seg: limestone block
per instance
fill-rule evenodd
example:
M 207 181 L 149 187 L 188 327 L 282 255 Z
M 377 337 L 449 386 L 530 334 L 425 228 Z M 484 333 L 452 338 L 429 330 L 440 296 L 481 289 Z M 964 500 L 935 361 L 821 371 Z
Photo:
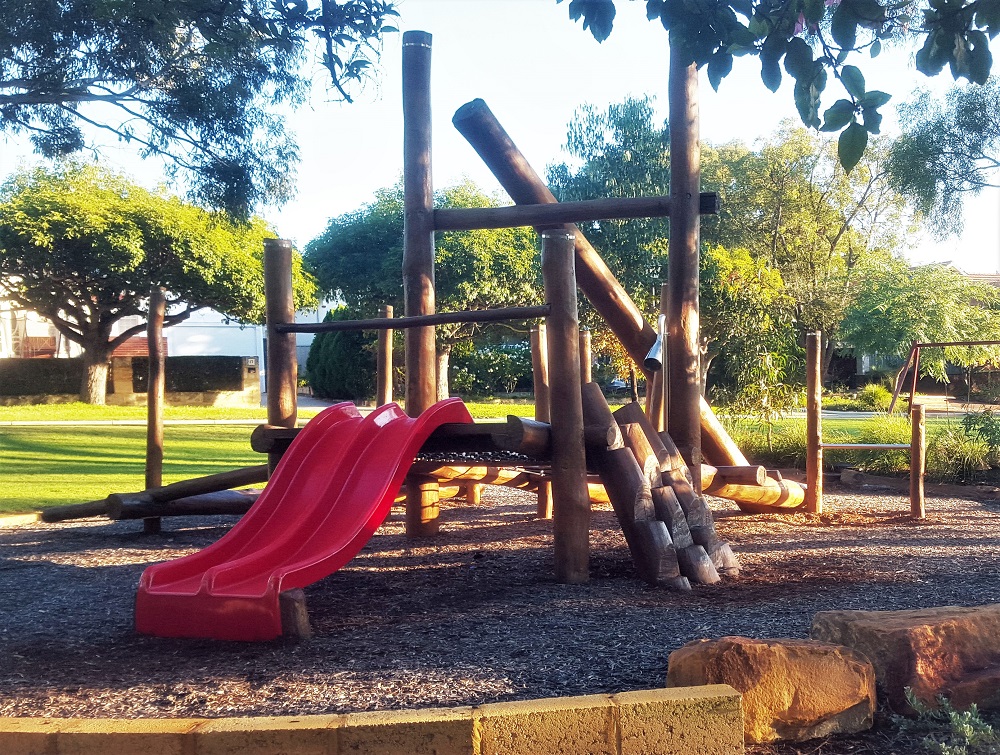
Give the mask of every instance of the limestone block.
M 712 684 L 728 684 L 743 694 L 744 732 L 747 743 L 761 743 L 781 740 L 802 741 L 831 734 L 857 732 L 871 727 L 875 708 L 875 672 L 866 658 L 852 649 L 813 641 L 782 639 L 759 640 L 740 637 L 725 637 L 718 640 L 701 640 L 690 643 L 669 655 L 667 687 Z
M 477 751 L 484 755 L 536 755 L 541 752 L 550 755 L 616 755 L 616 728 L 613 709 L 607 695 L 587 696 L 520 701 L 482 705 L 476 709 L 477 729 L 479 744 Z
M 473 755 L 473 708 L 466 706 L 446 709 L 425 709 L 355 713 L 344 716 L 339 732 L 339 754 L 357 753 L 368 755 Z
M 619 755 L 690 755 L 741 755 L 744 751 L 743 727 L 740 694 L 728 685 L 707 685 L 703 686 L 627 692 L 614 695 L 610 698 L 617 708 L 620 744 Z
M 816 613 L 810 634 L 815 639 L 838 643 L 854 648 L 869 658 L 874 666 L 877 683 L 884 690 L 893 709 L 902 713 L 913 712 L 906 701 L 904 690 L 908 686 L 924 704 L 934 705 L 939 694 L 952 698 L 956 707 L 976 702 L 983 709 L 1000 709 L 1000 695 L 989 680 L 1000 677 L 1000 604 L 971 607 L 950 606 L 898 611 L 833 611 Z

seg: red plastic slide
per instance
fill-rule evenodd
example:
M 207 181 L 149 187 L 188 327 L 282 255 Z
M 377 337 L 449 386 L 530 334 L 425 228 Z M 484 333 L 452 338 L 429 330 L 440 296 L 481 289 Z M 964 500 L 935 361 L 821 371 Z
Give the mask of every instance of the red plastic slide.
M 337 404 L 321 412 L 296 436 L 254 507 L 220 541 L 190 556 L 148 567 L 141 577 L 136 600 L 136 627 L 139 632 L 159 636 L 254 641 L 272 639 L 282 635 L 278 593 L 306 586 L 338 570 L 354 557 L 384 521 L 419 448 L 434 429 L 444 423 L 472 423 L 472 419 L 461 399 L 450 399 L 434 405 L 417 418 L 410 418 L 395 404 L 384 405 L 362 419 L 352 403 Z

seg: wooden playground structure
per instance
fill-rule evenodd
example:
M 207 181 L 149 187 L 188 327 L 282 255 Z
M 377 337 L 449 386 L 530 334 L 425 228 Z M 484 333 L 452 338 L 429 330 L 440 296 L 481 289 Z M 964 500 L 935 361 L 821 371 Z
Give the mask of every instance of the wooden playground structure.
M 749 463 L 699 394 L 697 215 L 717 212 L 717 197 L 672 184 L 670 196 L 558 203 L 481 99 L 459 108 L 452 121 L 515 201 L 514 207 L 434 210 L 432 203 L 430 117 L 430 34 L 410 31 L 403 36 L 404 188 L 404 317 L 394 317 L 390 306 L 376 319 L 296 325 L 291 284 L 292 244 L 279 238 L 265 241 L 264 266 L 267 330 L 267 424 L 255 429 L 250 443 L 269 463 L 165 486 L 148 480 L 146 491 L 43 512 L 47 521 L 97 515 L 148 520 L 176 514 L 247 512 L 257 495 L 229 489 L 267 481 L 298 435 L 296 333 L 359 329 L 379 331 L 377 404 L 391 403 L 392 330 L 405 330 L 405 411 L 414 419 L 436 406 L 435 324 L 458 322 L 532 321 L 535 420 L 508 417 L 507 423 L 441 423 L 422 441 L 396 501 L 404 504 L 407 536 L 432 537 L 440 528 L 440 499 L 461 494 L 474 504 L 484 484 L 499 484 L 536 492 L 539 517 L 552 518 L 556 579 L 577 584 L 588 580 L 591 502 L 610 501 L 621 526 L 638 575 L 650 584 L 689 590 L 691 582 L 710 584 L 740 571 L 731 547 L 719 538 L 704 494 L 728 498 L 746 512 L 822 511 L 822 450 L 841 446 L 822 444 L 816 334 L 810 335 L 808 487 L 782 478 L 779 472 Z M 434 235 L 436 231 L 531 226 L 540 233 L 544 306 L 437 313 L 434 291 Z M 658 331 L 653 329 L 574 222 L 669 216 L 671 223 L 671 279 L 663 286 Z M 590 333 L 579 329 L 577 289 L 584 294 L 643 371 L 649 387 L 645 407 L 631 402 L 613 412 L 590 375 Z M 922 454 L 913 456 L 922 514 Z M 684 159 L 675 159 L 678 174 L 686 171 Z M 678 262 L 693 247 L 694 261 Z

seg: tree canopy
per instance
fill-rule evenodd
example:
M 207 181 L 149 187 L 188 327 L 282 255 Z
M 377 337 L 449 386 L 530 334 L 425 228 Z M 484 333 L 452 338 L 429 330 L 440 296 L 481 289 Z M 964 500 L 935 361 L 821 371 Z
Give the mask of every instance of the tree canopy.
M 290 195 L 297 149 L 273 110 L 275 103 L 299 104 L 309 83 L 310 53 L 318 52 L 338 96 L 348 99 L 350 86 L 361 78 L 378 52 L 378 40 L 392 29 L 386 22 L 397 13 L 386 0 L 242 0 L 139 0 L 127 4 L 113 0 L 0 0 L 0 14 L 6 20 L 0 32 L 0 130 L 29 133 L 36 151 L 48 157 L 69 155 L 87 147 L 87 125 L 109 132 L 121 140 L 137 145 L 143 155 L 163 155 L 190 176 L 196 200 L 246 216 L 263 199 L 282 201 Z
M 763 83 L 772 91 L 777 91 L 783 79 L 782 69 L 795 80 L 793 99 L 804 125 L 840 134 L 838 145 L 839 161 L 848 172 L 858 163 L 867 146 L 870 134 L 879 134 L 882 115 L 878 110 L 892 98 L 889 93 L 867 89 L 862 69 L 847 62 L 854 53 L 866 52 L 872 59 L 880 54 L 884 41 L 922 37 L 915 61 L 918 71 L 935 76 L 948 66 L 953 76 L 981 84 L 988 79 L 993 64 L 989 43 L 1000 31 L 1000 0 L 905 0 L 882 3 L 877 0 L 794 0 L 778 3 L 767 0 L 719 0 L 699 3 L 645 0 L 648 19 L 661 22 L 684 63 L 706 68 L 709 80 L 715 89 L 732 70 L 736 56 L 757 56 Z M 600 41 L 611 35 L 618 0 L 569 0 L 569 17 L 582 23 Z M 821 112 L 822 98 L 831 76 L 841 84 L 844 95 Z
M 275 235 L 260 218 L 239 224 L 220 213 L 211 213 L 170 196 L 146 190 L 123 177 L 92 166 L 69 164 L 51 170 L 39 169 L 15 175 L 0 190 L 0 283 L 16 306 L 36 312 L 49 319 L 63 336 L 83 347 L 87 372 L 80 396 L 93 403 L 103 403 L 108 358 L 116 347 L 146 327 L 137 323 L 112 336 L 117 323 L 129 316 L 145 317 L 151 285 L 166 287 L 169 306 L 165 326 L 182 321 L 198 308 L 210 307 L 243 322 L 262 322 L 264 313 L 262 259 L 263 240 Z M 294 277 L 299 306 L 315 304 L 315 285 L 296 262 Z
M 375 316 L 382 305 L 391 304 L 398 312 L 402 312 L 403 198 L 402 187 L 398 185 L 378 192 L 374 201 L 354 212 L 331 219 L 325 232 L 305 246 L 305 259 L 316 274 L 322 290 L 338 298 L 362 315 Z M 435 242 L 435 291 L 438 311 L 454 311 L 534 304 L 540 300 L 539 270 L 535 264 L 534 231 L 523 228 L 438 233 Z M 447 397 L 448 358 L 454 344 L 475 338 L 482 330 L 483 324 L 437 325 L 438 394 Z M 496 206 L 496 202 L 468 181 L 436 193 L 435 206 L 443 208 Z
M 918 208 L 931 220 L 933 228 L 940 237 L 962 229 L 962 196 L 966 193 L 975 194 L 988 187 L 997 185 L 1000 177 L 1000 79 L 992 77 L 982 86 L 956 86 L 950 89 L 943 102 L 925 90 L 900 108 L 902 135 L 892 146 L 887 167 L 894 185 L 913 200 Z
M 960 271 L 948 265 L 936 264 L 912 267 L 898 257 L 874 261 L 864 268 L 854 300 L 846 313 L 844 324 L 844 340 L 859 352 L 886 357 L 906 358 L 913 342 L 940 342 L 1000 340 L 1000 290 L 969 278 Z M 948 347 L 941 349 L 926 349 L 921 352 L 922 372 L 944 382 L 946 361 L 963 366 L 973 366 L 997 360 L 1000 350 L 988 347 Z

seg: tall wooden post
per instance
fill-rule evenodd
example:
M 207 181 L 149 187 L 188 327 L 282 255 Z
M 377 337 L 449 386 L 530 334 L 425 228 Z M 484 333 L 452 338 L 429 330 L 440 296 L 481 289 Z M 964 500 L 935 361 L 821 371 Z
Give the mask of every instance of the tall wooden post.
M 268 424 L 291 428 L 295 426 L 297 415 L 297 368 L 296 337 L 295 333 L 277 333 L 277 325 L 294 323 L 294 305 L 291 273 L 292 267 L 292 243 L 283 239 L 266 239 L 264 243 L 264 274 L 267 334 L 267 369 L 266 376 Z M 272 473 L 280 458 L 280 452 L 271 452 L 268 461 Z
M 376 406 L 382 406 L 393 401 L 393 331 L 388 329 L 378 330 L 377 353 L 377 375 Z M 383 318 L 389 319 L 393 318 L 393 306 L 384 304 L 380 313 Z
M 806 350 L 807 354 L 807 426 L 806 449 L 807 483 L 804 500 L 805 510 L 812 513 L 823 513 L 823 480 L 822 476 L 823 460 L 822 431 L 822 332 L 816 331 L 807 334 Z
M 701 490 L 700 387 L 699 275 L 699 228 L 700 158 L 698 92 L 698 73 L 695 64 L 687 62 L 682 51 L 683 41 L 675 38 L 672 32 L 670 42 L 670 61 L 668 81 L 670 147 L 671 164 L 670 179 L 671 210 L 670 214 L 669 265 L 667 314 L 668 332 L 667 348 L 668 424 L 672 437 L 692 471 L 697 492 Z
M 546 327 L 543 321 L 531 328 L 530 337 L 534 401 L 534 416 L 537 421 L 549 423 L 550 419 L 550 381 Z M 539 481 L 536 493 L 536 518 L 549 520 L 553 518 L 553 498 L 551 477 L 543 476 Z
M 145 471 L 145 487 L 148 489 L 162 486 L 162 475 L 164 450 L 165 357 L 162 338 L 166 308 L 165 292 L 162 287 L 154 285 L 150 291 L 147 328 L 148 364 L 147 400 L 147 433 Z M 157 517 L 143 519 L 144 533 L 155 534 L 161 531 L 161 519 Z
M 545 323 L 540 323 L 530 331 L 534 403 L 534 417 L 538 422 L 550 422 L 550 412 L 549 371 L 547 347 L 546 328 Z
M 579 346 L 579 325 L 574 260 L 575 237 L 573 233 L 562 231 L 543 231 L 542 235 L 542 270 L 546 299 L 552 309 L 546 323 L 550 374 L 550 396 L 555 566 L 557 580 L 566 583 L 581 583 L 589 580 L 589 535 L 590 503 L 587 485 Z
M 926 463 L 926 444 L 925 405 L 911 405 L 911 452 L 910 475 L 910 494 L 911 516 L 916 519 L 924 519 L 926 515 L 925 508 L 924 482 Z
M 580 348 L 581 370 L 581 384 L 592 382 L 592 338 L 590 328 L 585 328 L 580 330 Z
M 435 314 L 433 195 L 431 160 L 431 119 L 430 88 L 431 34 L 420 31 L 404 32 L 402 54 L 404 139 L 403 152 L 404 188 L 404 236 L 403 275 L 405 316 Z M 406 384 L 405 409 L 410 416 L 417 416 L 436 402 L 436 377 L 435 329 L 431 326 L 407 329 L 405 354 Z

